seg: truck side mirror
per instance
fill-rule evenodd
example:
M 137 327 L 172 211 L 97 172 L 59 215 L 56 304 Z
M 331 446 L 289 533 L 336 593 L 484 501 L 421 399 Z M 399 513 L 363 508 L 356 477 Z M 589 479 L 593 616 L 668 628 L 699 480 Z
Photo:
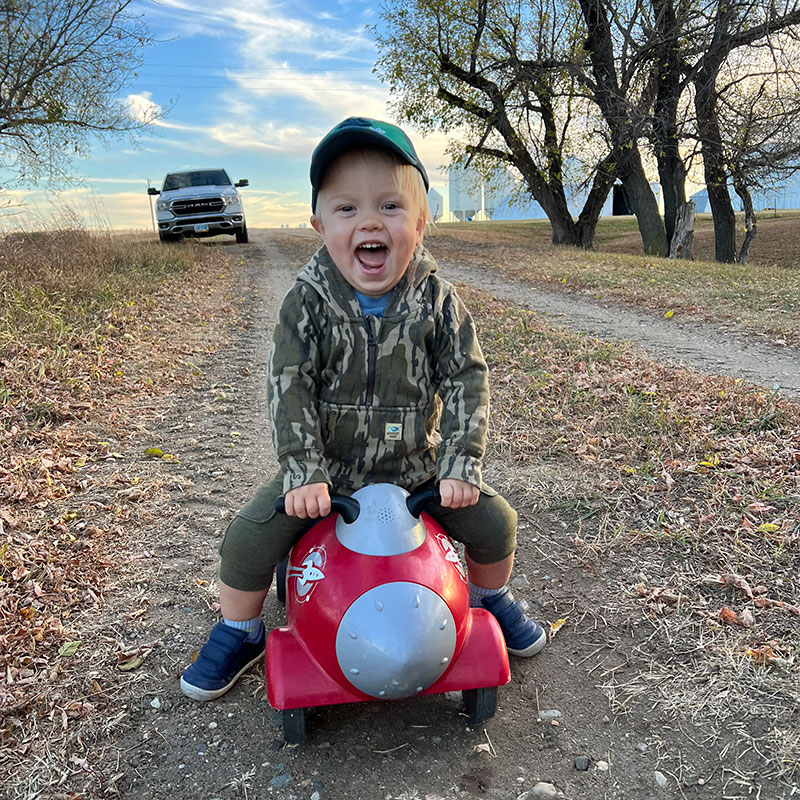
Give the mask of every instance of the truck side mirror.
M 242 179 L 234 183 L 235 187 L 245 187 L 249 186 L 249 180 L 247 179 Z
M 153 187 L 148 187 L 147 193 L 152 196 L 155 195 L 160 195 L 160 191 L 157 189 Z

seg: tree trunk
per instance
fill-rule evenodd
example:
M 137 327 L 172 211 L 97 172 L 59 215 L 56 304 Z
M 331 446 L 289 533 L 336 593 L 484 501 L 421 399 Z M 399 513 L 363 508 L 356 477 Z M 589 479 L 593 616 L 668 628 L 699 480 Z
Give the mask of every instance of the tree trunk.
M 603 206 L 614 183 L 615 178 L 610 168 L 614 161 L 613 156 L 609 155 L 602 161 L 598 165 L 590 191 L 576 223 L 576 228 L 580 246 L 587 250 L 593 249 L 593 243 L 597 225 Z
M 661 41 L 655 62 L 653 81 L 655 98 L 653 108 L 653 141 L 664 202 L 664 218 L 667 241 L 671 249 L 679 216 L 686 202 L 685 186 L 686 172 L 679 150 L 679 132 L 677 118 L 679 101 L 682 92 L 678 22 L 672 0 L 653 0 L 653 7 Z
M 713 217 L 715 244 L 715 257 L 717 261 L 731 263 L 736 261 L 735 236 L 735 215 L 727 184 L 728 177 L 722 145 L 722 140 L 717 113 L 716 77 L 719 70 L 715 64 L 710 64 L 707 68 L 700 71 L 695 81 L 695 110 L 703 160 L 705 181 Z
M 580 246 L 578 234 L 575 223 L 569 210 L 565 194 L 560 184 L 555 188 L 544 182 L 528 159 L 520 159 L 514 164 L 520 172 L 529 189 L 534 200 L 539 203 L 551 224 L 553 245 Z
M 657 201 L 645 174 L 638 148 L 635 144 L 631 143 L 626 155 L 618 164 L 619 175 L 628 197 L 628 201 L 637 219 L 644 250 L 645 255 L 667 256 L 667 242 L 664 224 L 660 215 Z
M 670 245 L 670 259 L 692 260 L 693 256 L 693 241 L 695 214 L 695 203 L 690 200 L 681 207 L 677 215 L 675 228 Z
M 734 175 L 733 179 L 735 191 L 742 201 L 744 211 L 745 231 L 745 236 L 740 248 L 738 260 L 740 264 L 746 264 L 749 256 L 749 248 L 752 242 L 757 237 L 757 221 L 751 194 L 743 176 L 738 175 Z
M 618 154 L 616 173 L 626 190 L 631 207 L 638 221 L 644 252 L 650 255 L 665 256 L 667 252 L 666 234 L 655 197 L 646 178 L 637 142 L 638 135 L 625 98 L 627 93 L 619 84 L 611 28 L 604 0 L 579 0 L 587 29 L 586 50 L 591 59 L 595 87 L 595 99 L 611 133 L 612 151 Z

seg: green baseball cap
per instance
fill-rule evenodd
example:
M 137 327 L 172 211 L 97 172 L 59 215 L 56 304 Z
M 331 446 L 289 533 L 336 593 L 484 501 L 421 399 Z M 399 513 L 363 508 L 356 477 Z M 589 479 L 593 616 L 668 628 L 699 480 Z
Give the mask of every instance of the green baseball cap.
M 315 211 L 318 192 L 325 172 L 333 161 L 345 150 L 358 146 L 376 147 L 388 150 L 416 168 L 422 176 L 426 192 L 431 186 L 426 172 L 408 136 L 398 127 L 390 123 L 373 119 L 360 117 L 350 117 L 336 125 L 320 142 L 314 150 L 311 158 L 310 175 L 312 190 L 312 211 Z

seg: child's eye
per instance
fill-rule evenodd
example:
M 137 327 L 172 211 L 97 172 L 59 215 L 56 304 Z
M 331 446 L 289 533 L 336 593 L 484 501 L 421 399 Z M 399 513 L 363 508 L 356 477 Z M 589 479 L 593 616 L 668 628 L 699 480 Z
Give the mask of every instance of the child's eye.
M 348 213 L 354 210 L 354 206 L 350 205 L 344 205 L 339 208 L 339 210 L 343 212 Z
M 398 208 L 398 204 L 393 202 L 389 202 L 384 204 L 384 208 L 387 210 L 395 210 Z

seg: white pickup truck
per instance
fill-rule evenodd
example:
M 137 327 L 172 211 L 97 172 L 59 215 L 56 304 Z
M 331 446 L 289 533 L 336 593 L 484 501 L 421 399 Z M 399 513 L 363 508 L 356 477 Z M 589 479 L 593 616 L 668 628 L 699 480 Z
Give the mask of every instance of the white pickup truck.
M 249 182 L 245 179 L 233 183 L 224 169 L 196 169 L 166 174 L 160 191 L 153 187 L 148 188 L 148 195 L 160 196 L 156 203 L 156 215 L 159 235 L 161 242 L 173 242 L 185 237 L 203 237 L 225 234 L 235 235 L 237 243 L 248 243 L 248 236 L 242 199 L 237 189 L 248 186 Z

